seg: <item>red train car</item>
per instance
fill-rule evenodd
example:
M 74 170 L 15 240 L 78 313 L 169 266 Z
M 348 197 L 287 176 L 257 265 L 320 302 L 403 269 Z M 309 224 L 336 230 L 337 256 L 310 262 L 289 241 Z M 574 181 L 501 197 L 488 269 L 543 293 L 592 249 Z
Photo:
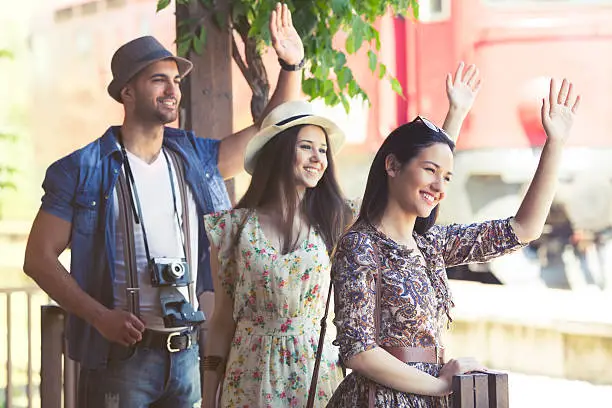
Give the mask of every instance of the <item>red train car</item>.
M 396 21 L 396 56 L 402 83 L 407 91 L 407 98 L 398 100 L 398 123 L 418 113 L 441 119 L 446 108 L 445 95 L 439 79 L 459 60 L 476 63 L 482 72 L 484 84 L 477 101 L 462 130 L 456 153 L 454 178 L 441 212 L 441 222 L 464 222 L 506 216 L 514 213 L 533 172 L 545 137 L 540 121 L 541 100 L 546 94 L 550 77 L 571 79 L 584 98 L 572 137 L 564 155 L 559 190 L 543 237 L 509 263 L 508 258 L 490 265 L 490 269 L 504 281 L 530 280 L 537 274 L 550 287 L 568 288 L 586 283 L 605 285 L 606 263 L 605 248 L 612 220 L 612 118 L 609 101 L 612 84 L 612 0 L 431 0 L 419 2 L 426 15 L 424 21 L 414 24 Z M 453 272 L 468 276 L 468 268 Z M 591 257 L 592 251 L 599 251 L 599 256 Z M 484 270 L 478 264 L 473 270 Z M 530 256 L 538 262 L 528 262 Z

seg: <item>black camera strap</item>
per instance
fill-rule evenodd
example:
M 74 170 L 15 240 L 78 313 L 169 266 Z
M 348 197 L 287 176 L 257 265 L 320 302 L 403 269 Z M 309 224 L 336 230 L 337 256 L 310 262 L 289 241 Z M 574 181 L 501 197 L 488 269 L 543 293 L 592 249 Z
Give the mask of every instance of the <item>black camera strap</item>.
M 191 259 L 189 255 L 190 251 L 186 243 L 190 242 L 188 238 L 189 210 L 187 203 L 186 191 L 184 191 L 184 174 L 175 153 L 173 151 L 171 155 L 173 159 L 173 163 L 177 171 L 177 179 L 180 186 L 181 184 L 181 197 L 183 213 L 183 234 L 179 234 L 181 238 L 181 242 L 185 258 L 188 264 L 190 263 Z M 172 167 L 166 150 L 162 148 L 162 151 L 165 157 L 170 179 L 175 217 L 180 230 L 182 224 L 178 212 Z M 185 224 L 188 228 L 184 228 Z
M 141 226 L 147 262 L 150 264 L 152 260 L 150 253 L 146 231 L 144 224 L 143 214 L 139 197 L 135 181 L 126 151 L 122 142 L 121 143 L 121 148 L 124 159 L 124 163 L 128 182 L 127 184 L 130 197 L 132 198 L 131 202 L 134 215 L 135 222 Z M 180 229 L 182 230 L 176 203 L 176 194 L 174 185 L 173 174 L 168 156 L 163 148 L 162 149 L 168 168 L 172 194 L 173 207 L 177 223 Z M 181 237 L 181 242 L 184 254 L 187 260 L 187 251 L 183 234 L 179 234 Z M 188 211 L 188 208 L 183 208 L 184 217 Z
M 183 211 L 183 220 L 182 225 L 184 240 L 184 249 L 186 256 L 186 261 L 190 266 L 192 261 L 191 252 L 191 245 L 190 224 L 188 198 L 187 191 L 186 178 L 184 172 L 184 168 L 177 153 L 171 150 L 168 150 L 168 155 L 171 159 L 177 172 L 177 178 L 179 186 L 181 198 L 181 203 Z M 195 277 L 194 273 L 197 269 L 198 265 L 196 264 L 194 268 L 190 268 L 191 272 L 191 277 L 188 290 L 189 290 L 189 300 L 191 304 L 195 304 L 195 284 L 194 286 Z M 175 211 L 179 225 L 181 225 L 176 208 L 176 201 L 175 203 Z

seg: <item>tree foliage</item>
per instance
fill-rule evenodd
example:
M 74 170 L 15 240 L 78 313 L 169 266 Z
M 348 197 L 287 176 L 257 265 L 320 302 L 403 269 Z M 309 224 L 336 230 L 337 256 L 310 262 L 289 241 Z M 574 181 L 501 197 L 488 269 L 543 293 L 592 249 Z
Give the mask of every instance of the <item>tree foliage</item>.
M 17 170 L 13 167 L 0 162 L 0 191 L 7 189 L 15 189 L 15 185 L 11 180 L 13 174 Z M 5 141 L 10 142 L 14 142 L 16 139 L 15 134 L 3 132 L 0 128 L 0 143 Z M 0 59 L 11 59 L 14 57 L 10 51 L 4 49 L 0 49 Z
M 386 78 L 397 93 L 402 93 L 401 86 L 395 77 L 389 74 L 386 66 L 380 62 L 377 54 L 381 46 L 379 33 L 374 26 L 374 22 L 389 10 L 398 15 L 404 15 L 410 11 L 413 16 L 418 17 L 418 0 L 285 0 L 292 12 L 294 26 L 302 38 L 309 63 L 304 73 L 303 90 L 311 99 L 322 98 L 326 104 L 333 106 L 341 103 L 348 112 L 350 99 L 358 96 L 368 101 L 368 96 L 355 79 L 352 71 L 347 65 L 347 54 L 354 54 L 364 46 L 368 47 L 369 69 L 381 79 Z M 205 14 L 211 15 L 220 29 L 231 27 L 233 34 L 232 56 L 253 91 L 251 110 L 254 118 L 258 118 L 268 100 L 269 83 L 262 57 L 264 46 L 270 42 L 268 18 L 276 4 L 275 0 L 230 0 L 230 15 L 220 12 L 217 3 L 212 0 L 175 0 L 177 7 L 201 8 Z M 190 18 L 178 22 L 176 44 L 179 54 L 185 56 L 191 52 L 202 53 L 205 47 L 207 33 L 203 24 L 204 18 Z M 347 36 L 343 49 L 334 49 L 332 41 L 338 32 L 345 32 Z M 157 11 L 168 7 L 172 0 L 158 0 Z M 245 47 L 241 53 L 235 38 L 240 38 Z

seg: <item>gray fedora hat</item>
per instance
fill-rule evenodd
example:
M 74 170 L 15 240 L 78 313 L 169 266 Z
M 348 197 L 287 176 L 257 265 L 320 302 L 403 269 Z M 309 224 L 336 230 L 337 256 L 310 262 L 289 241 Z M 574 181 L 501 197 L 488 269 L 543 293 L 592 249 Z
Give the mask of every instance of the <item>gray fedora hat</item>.
M 110 96 L 121 103 L 120 91 L 135 75 L 151 64 L 161 60 L 172 59 L 177 63 L 179 74 L 181 78 L 187 75 L 193 67 L 192 63 L 186 59 L 175 56 L 161 44 L 158 40 L 151 36 L 145 36 L 133 40 L 121 46 L 114 54 L 111 61 L 111 70 L 113 77 L 107 89 Z

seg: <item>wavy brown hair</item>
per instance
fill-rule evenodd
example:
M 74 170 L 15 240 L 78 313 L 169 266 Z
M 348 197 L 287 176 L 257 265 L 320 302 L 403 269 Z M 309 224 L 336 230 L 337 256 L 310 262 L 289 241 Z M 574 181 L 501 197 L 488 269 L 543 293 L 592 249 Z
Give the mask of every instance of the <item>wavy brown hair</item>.
M 301 202 L 299 202 L 294 171 L 294 165 L 296 158 L 296 145 L 299 131 L 306 125 L 298 125 L 285 130 L 274 137 L 264 145 L 259 154 L 248 189 L 235 208 L 254 209 L 267 206 L 280 215 L 278 224 L 283 238 L 282 254 L 296 250 L 298 236 L 292 240 L 293 222 L 296 214 L 301 211 L 310 227 L 314 227 L 324 241 L 329 253 L 351 220 L 351 212 L 341 191 L 335 175 L 335 165 L 330 149 L 326 150 L 328 165 L 322 177 L 314 188 L 307 188 Z M 325 134 L 328 147 L 329 137 Z

